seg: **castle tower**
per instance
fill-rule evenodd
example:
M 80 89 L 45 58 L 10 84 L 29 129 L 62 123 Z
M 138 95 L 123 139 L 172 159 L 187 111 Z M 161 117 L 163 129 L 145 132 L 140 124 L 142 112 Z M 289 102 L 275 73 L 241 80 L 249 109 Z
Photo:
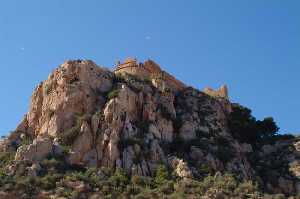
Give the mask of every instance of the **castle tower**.
M 222 98 L 229 99 L 228 90 L 228 89 L 227 85 L 223 85 L 217 90 L 213 90 L 215 89 L 209 88 L 210 87 L 205 88 L 203 92 L 213 97 Z
M 115 71 L 130 67 L 136 67 L 138 66 L 137 61 L 137 59 L 135 58 L 126 58 L 124 62 L 122 64 L 119 60 L 117 63 L 117 65 Z

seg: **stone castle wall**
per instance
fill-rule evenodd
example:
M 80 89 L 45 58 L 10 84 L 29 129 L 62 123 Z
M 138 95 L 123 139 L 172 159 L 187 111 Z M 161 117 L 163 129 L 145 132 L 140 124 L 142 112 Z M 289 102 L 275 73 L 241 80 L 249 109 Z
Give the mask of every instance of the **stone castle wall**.
M 216 90 L 209 88 L 205 88 L 203 92 L 213 97 L 222 98 L 229 99 L 228 93 L 228 89 L 226 85 L 221 86 L 218 90 Z
M 130 74 L 136 76 L 137 76 L 141 79 L 147 79 L 151 80 L 154 86 L 158 88 L 161 88 L 161 90 L 165 90 L 165 88 L 168 88 L 174 91 L 179 91 L 185 89 L 187 86 L 183 83 L 168 73 L 162 70 L 158 64 L 151 60 L 148 60 L 143 63 L 138 63 L 136 59 L 127 58 L 124 62 L 125 63 L 118 63 L 116 68 L 114 72 L 116 73 L 114 74 Z M 216 90 L 209 88 L 205 88 L 203 92 L 213 97 L 218 98 L 223 98 L 228 100 L 229 99 L 228 94 L 228 89 L 226 85 L 225 85 L 220 88 Z
M 121 64 L 120 62 L 115 70 L 115 74 L 125 74 L 125 73 L 137 76 L 142 79 L 148 79 L 152 80 L 153 83 L 159 87 L 162 85 L 164 85 L 163 87 L 171 89 L 175 91 L 181 90 L 187 87 L 180 81 L 173 77 L 173 76 L 162 70 L 161 70 L 160 66 L 153 61 L 149 60 L 144 63 L 140 63 L 138 64 L 136 60 L 132 59 L 127 59 Z

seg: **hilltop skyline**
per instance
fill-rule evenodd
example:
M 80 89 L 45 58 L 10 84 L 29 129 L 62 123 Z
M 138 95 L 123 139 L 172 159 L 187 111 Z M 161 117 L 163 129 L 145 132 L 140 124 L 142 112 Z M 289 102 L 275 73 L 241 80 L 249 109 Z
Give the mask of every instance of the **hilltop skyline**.
M 258 119 L 270 116 L 274 117 L 282 132 L 287 133 L 299 132 L 298 115 L 300 109 L 298 87 L 300 83 L 298 75 L 300 71 L 299 51 L 300 41 L 300 14 L 298 10 L 300 3 L 296 1 L 283 2 L 278 0 L 272 1 L 247 1 L 243 2 L 231 1 L 222 2 L 218 1 L 189 1 L 189 3 L 178 1 L 167 2 L 155 1 L 133 1 L 129 4 L 122 1 L 99 2 L 94 0 L 88 2 L 76 1 L 63 1 L 55 0 L 50 2 L 30 1 L 22 2 L 14 0 L 1 3 L 0 11 L 0 51 L 2 75 L 0 79 L 0 88 L 3 94 L 0 101 L 1 119 L 0 135 L 4 135 L 15 128 L 29 108 L 30 97 L 34 89 L 39 83 L 47 78 L 51 71 L 66 60 L 73 59 L 89 59 L 101 66 L 105 66 L 113 69 L 117 60 L 123 60 L 127 57 L 135 57 L 141 62 L 149 58 L 158 63 L 165 70 L 183 82 L 200 90 L 209 87 L 216 89 L 224 84 L 228 84 L 230 100 L 240 103 L 250 108 Z

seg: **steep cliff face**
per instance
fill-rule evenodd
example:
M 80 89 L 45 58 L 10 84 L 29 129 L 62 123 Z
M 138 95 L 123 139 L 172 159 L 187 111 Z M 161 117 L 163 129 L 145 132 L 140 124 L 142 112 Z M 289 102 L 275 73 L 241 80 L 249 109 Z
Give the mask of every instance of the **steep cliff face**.
M 68 145 L 72 148 L 68 158 L 71 164 L 76 164 L 94 166 L 120 167 L 125 169 L 130 173 L 136 172 L 140 175 L 152 175 L 157 167 L 162 161 L 167 164 L 174 159 L 178 158 L 171 147 L 174 141 L 181 140 L 185 142 L 196 142 L 195 150 L 199 151 L 202 144 L 209 148 L 209 139 L 201 141 L 201 136 L 213 139 L 223 139 L 230 143 L 234 143 L 228 132 L 226 121 L 227 110 L 218 100 L 191 88 L 182 88 L 181 92 L 176 94 L 169 90 L 162 90 L 150 81 L 146 82 L 144 78 L 140 78 L 139 73 L 129 75 L 123 71 L 114 73 L 96 66 L 92 61 L 70 61 L 63 64 L 50 75 L 48 79 L 38 86 L 32 97 L 30 109 L 21 125 L 17 128 L 16 132 L 21 132 L 37 140 L 42 139 L 54 140 L 63 145 Z M 209 159 L 215 170 L 224 170 L 226 165 L 212 155 L 210 151 L 205 151 L 203 161 Z M 22 147 L 18 149 L 16 160 L 35 159 L 34 156 L 25 154 L 32 154 L 32 149 Z M 151 74 L 157 74 L 161 71 L 159 67 L 155 65 Z M 188 150 L 181 158 L 186 159 L 190 155 Z M 250 177 L 249 171 L 242 171 L 243 175 Z M 147 70 L 151 71 L 151 66 L 146 62 Z M 196 161 L 201 161 L 201 157 L 194 157 Z M 227 146 L 232 148 L 233 154 L 236 149 L 232 146 Z M 171 84 L 167 78 L 166 83 Z M 171 155 L 175 157 L 167 157 Z
M 32 97 L 29 111 L 17 129 L 5 140 L 1 141 L 1 151 L 16 150 L 15 163 L 25 161 L 37 164 L 48 156 L 63 156 L 68 164 L 86 167 L 98 167 L 123 168 L 129 175 L 153 176 L 158 167 L 162 164 L 167 166 L 179 177 L 186 179 L 200 178 L 204 176 L 203 170 L 214 172 L 231 172 L 243 179 L 256 179 L 259 171 L 251 162 L 248 157 L 253 151 L 251 145 L 239 142 L 233 138 L 228 126 L 228 116 L 231 112 L 231 104 L 228 98 L 227 88 L 221 95 L 217 95 L 210 89 L 208 94 L 186 86 L 175 78 L 169 75 L 158 84 L 155 75 L 147 78 L 143 75 L 128 73 L 124 70 L 117 70 L 113 72 L 100 67 L 90 61 L 79 61 L 68 61 L 52 72 L 46 81 L 42 82 L 35 90 Z M 268 185 L 270 190 L 289 194 L 299 192 L 300 185 L 298 181 L 284 175 L 278 174 L 279 181 Z M 299 176 L 299 169 L 298 148 L 284 153 L 290 155 L 286 159 L 287 165 L 295 176 Z M 144 66 L 157 75 L 161 69 L 151 61 L 147 61 Z M 160 89 L 163 84 L 168 85 L 174 89 Z M 267 156 L 267 152 L 262 152 L 260 156 L 263 160 Z M 11 166 L 8 171 L 13 173 L 15 167 Z M 282 148 L 276 148 L 276 152 Z M 288 146 L 292 146 L 291 142 Z

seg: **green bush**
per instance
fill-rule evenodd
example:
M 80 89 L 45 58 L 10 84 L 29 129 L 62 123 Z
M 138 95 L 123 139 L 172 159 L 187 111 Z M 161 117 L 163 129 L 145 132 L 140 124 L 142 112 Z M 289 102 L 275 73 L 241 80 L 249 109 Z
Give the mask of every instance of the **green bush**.
M 229 162 L 232 158 L 233 156 L 234 158 L 234 153 L 233 149 L 229 146 L 218 145 L 217 150 L 217 151 L 213 153 L 216 155 L 218 159 L 225 163 Z
M 0 152 L 0 169 L 6 167 L 6 166 L 11 164 L 14 160 L 15 156 L 15 152 Z
M 87 114 L 83 114 L 85 115 L 76 115 L 75 118 L 75 124 L 69 129 L 64 132 L 59 134 L 60 135 L 60 139 L 63 145 L 65 145 L 69 146 L 73 144 L 75 140 L 78 136 L 79 135 L 81 126 L 84 121 L 90 121 L 91 117 L 91 115 Z
M 129 184 L 129 182 L 130 182 L 128 177 L 125 171 L 121 169 L 117 169 L 115 173 L 109 178 L 109 181 L 113 186 L 118 187 L 123 187 L 121 188 L 127 187 L 125 186 Z
M 115 90 L 110 91 L 107 95 L 107 98 L 110 100 L 114 98 L 118 97 L 119 93 L 119 90 L 117 89 Z
M 144 81 L 145 83 L 150 84 L 152 85 L 152 81 L 151 78 L 147 77 L 144 79 Z
M 56 188 L 56 182 L 59 182 L 59 179 L 63 178 L 62 177 L 62 175 L 56 174 L 48 174 L 40 178 L 39 179 L 39 185 L 42 189 L 47 190 L 52 190 Z
M 86 181 L 90 186 L 95 188 L 96 187 L 100 186 L 101 180 L 103 180 L 97 173 L 98 170 L 95 168 L 90 168 L 86 170 L 85 175 L 86 176 L 85 179 Z
M 275 122 L 273 118 L 269 117 L 262 120 L 255 120 L 257 119 L 251 115 L 251 110 L 238 104 L 234 104 L 232 107 L 232 111 L 229 117 L 228 123 L 230 131 L 234 138 L 241 142 L 245 142 L 251 144 L 255 146 L 260 146 L 264 144 L 270 144 L 275 141 L 278 135 L 277 133 L 279 129 Z
M 155 176 L 154 180 L 157 185 L 161 185 L 163 184 L 167 181 L 168 181 L 169 178 L 169 174 L 167 169 L 166 166 L 162 165 L 161 166 L 160 164 L 156 170 Z
M 202 175 L 207 175 L 212 174 L 215 172 L 213 170 L 209 165 L 205 164 L 201 164 L 198 169 L 198 172 Z
M 164 165 L 160 165 L 157 169 L 154 178 L 133 175 L 130 179 L 124 170 L 117 169 L 113 174 L 110 168 L 100 168 L 102 169 L 91 168 L 81 171 L 69 170 L 62 174 L 56 174 L 48 171 L 45 175 L 35 177 L 19 176 L 9 176 L 0 170 L 0 191 L 17 191 L 19 198 L 35 198 L 40 190 L 51 191 L 61 197 L 72 198 L 76 198 L 80 197 L 87 198 L 87 193 L 80 192 L 67 187 L 61 182 L 72 181 L 80 181 L 92 188 L 87 191 L 91 194 L 97 188 L 101 198 L 139 198 L 143 199 L 154 198 L 168 198 L 172 199 L 185 198 L 200 198 L 209 196 L 211 194 L 216 194 L 221 198 L 237 198 L 242 199 L 253 198 L 268 198 L 273 199 L 278 198 L 286 198 L 281 194 L 273 195 L 263 195 L 260 191 L 256 183 L 252 181 L 242 181 L 230 174 L 221 175 L 220 172 L 213 176 L 210 175 L 201 180 L 197 180 L 189 179 L 189 180 L 177 178 L 172 180 L 167 169 Z M 53 166 L 48 168 L 53 171 Z
M 63 172 L 68 169 L 67 166 L 66 161 L 65 163 L 64 157 L 55 157 L 49 156 L 49 157 L 43 160 L 40 164 L 43 169 L 47 171 L 49 171 L 53 170 L 57 172 Z
M 34 195 L 36 191 L 37 186 L 36 178 L 32 177 L 20 177 L 22 178 L 18 178 L 15 182 L 16 182 L 15 186 L 15 190 L 21 191 L 26 194 L 26 198 L 27 197 Z
M 240 197 L 241 198 L 249 198 L 247 197 L 251 196 L 251 198 L 258 198 L 259 194 L 260 195 L 258 191 L 258 185 L 254 183 L 251 181 L 246 181 L 241 183 L 240 183 L 236 189 L 235 189 L 234 193 L 235 195 Z
M 8 176 L 5 171 L 1 170 L 0 171 L 0 188 L 3 187 L 1 188 L 5 188 L 5 186 L 6 186 L 13 183 L 14 181 L 13 177 L 12 176 Z

